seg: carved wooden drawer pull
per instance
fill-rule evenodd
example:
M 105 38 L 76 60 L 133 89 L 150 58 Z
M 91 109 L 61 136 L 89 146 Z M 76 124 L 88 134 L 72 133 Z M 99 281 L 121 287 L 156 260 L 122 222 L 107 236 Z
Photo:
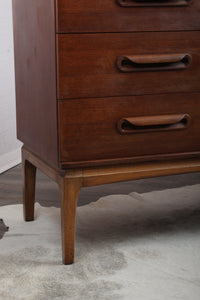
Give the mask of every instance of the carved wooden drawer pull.
M 121 56 L 117 57 L 116 62 L 116 64 L 118 68 L 121 72 L 130 72 L 151 71 L 172 70 L 184 69 L 187 68 L 191 64 L 192 60 L 191 54 L 187 54 L 183 53 L 185 54 L 171 54 L 149 55 L 133 55 Z
M 192 3 L 192 0 L 117 0 L 117 2 L 120 6 L 125 7 L 142 6 L 148 6 L 146 7 L 155 6 L 187 6 Z
M 120 133 L 135 133 L 148 132 L 157 131 L 176 130 L 185 129 L 189 126 L 191 119 L 190 115 L 186 114 L 172 114 L 170 115 L 146 116 L 138 117 L 124 117 L 120 119 L 117 123 L 117 127 Z

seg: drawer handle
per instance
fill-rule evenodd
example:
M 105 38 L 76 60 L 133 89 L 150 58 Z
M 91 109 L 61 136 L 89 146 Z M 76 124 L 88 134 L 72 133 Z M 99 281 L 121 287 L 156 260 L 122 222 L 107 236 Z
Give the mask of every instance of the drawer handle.
M 146 132 L 161 131 L 176 130 L 185 129 L 189 126 L 191 119 L 190 115 L 186 114 L 174 114 L 170 115 L 162 115 L 154 116 L 132 117 L 125 117 L 120 119 L 117 123 L 117 127 L 120 133 L 137 133 Z
M 131 72 L 152 71 L 175 70 L 188 68 L 192 61 L 192 58 L 190 54 L 162 54 L 160 55 L 135 55 L 121 56 L 117 57 L 116 62 L 116 64 L 118 68 L 121 72 Z
M 154 0 L 117 0 L 117 2 L 120 6 L 125 7 L 145 6 L 147 7 L 156 6 L 188 6 L 194 0 L 156 0 L 158 1 Z

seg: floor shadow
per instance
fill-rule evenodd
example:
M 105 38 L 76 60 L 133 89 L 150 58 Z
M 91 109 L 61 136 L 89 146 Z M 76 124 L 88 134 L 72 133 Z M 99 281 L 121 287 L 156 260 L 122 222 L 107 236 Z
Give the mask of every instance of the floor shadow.
M 4 219 L 0 219 L 0 239 L 2 239 L 6 231 L 7 232 L 9 229 L 10 228 L 6 226 L 3 220 Z

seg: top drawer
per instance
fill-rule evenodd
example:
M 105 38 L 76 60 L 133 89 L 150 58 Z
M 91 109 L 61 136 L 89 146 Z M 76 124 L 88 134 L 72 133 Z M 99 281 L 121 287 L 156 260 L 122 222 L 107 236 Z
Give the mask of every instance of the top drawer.
M 55 0 L 57 8 L 57 32 L 60 33 L 74 32 L 72 33 L 89 32 L 115 32 L 148 31 L 165 31 L 188 30 L 200 30 L 200 0 L 98 0 L 94 1 L 76 0 Z

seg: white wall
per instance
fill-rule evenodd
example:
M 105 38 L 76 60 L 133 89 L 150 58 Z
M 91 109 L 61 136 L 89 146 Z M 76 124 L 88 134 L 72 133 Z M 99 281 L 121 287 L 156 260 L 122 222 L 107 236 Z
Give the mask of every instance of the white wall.
M 13 45 L 12 10 L 12 5 L 11 0 L 0 0 L 0 173 L 18 164 L 21 160 L 21 156 L 20 152 L 21 144 L 16 138 L 16 127 L 15 104 L 15 97 L 14 74 L 14 62 Z

